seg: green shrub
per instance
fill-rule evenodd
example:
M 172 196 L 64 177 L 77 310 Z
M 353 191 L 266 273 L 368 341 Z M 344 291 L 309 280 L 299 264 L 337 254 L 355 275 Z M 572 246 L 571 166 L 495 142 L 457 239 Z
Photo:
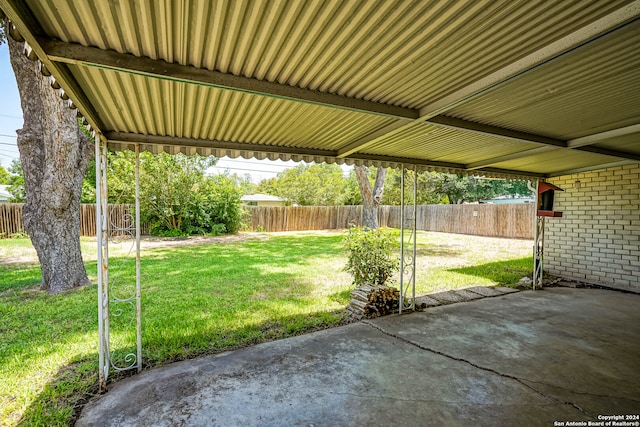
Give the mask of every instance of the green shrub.
M 348 255 L 348 260 L 344 270 L 350 273 L 353 277 L 353 285 L 358 286 L 365 284 L 376 285 L 384 285 L 391 275 L 399 269 L 399 257 L 397 253 L 396 240 L 388 229 L 371 229 L 364 227 L 351 227 L 343 239 L 344 247 Z

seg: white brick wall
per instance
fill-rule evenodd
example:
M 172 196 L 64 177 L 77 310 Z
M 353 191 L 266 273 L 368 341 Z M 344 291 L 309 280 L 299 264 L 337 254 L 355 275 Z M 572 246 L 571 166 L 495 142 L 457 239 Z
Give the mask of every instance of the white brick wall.
M 636 164 L 599 171 L 582 173 L 554 178 L 548 180 L 566 191 L 555 193 L 554 210 L 563 212 L 563 218 L 546 218 L 546 224 L 544 261 L 546 271 L 551 274 L 589 282 L 624 288 L 640 289 L 640 164 Z

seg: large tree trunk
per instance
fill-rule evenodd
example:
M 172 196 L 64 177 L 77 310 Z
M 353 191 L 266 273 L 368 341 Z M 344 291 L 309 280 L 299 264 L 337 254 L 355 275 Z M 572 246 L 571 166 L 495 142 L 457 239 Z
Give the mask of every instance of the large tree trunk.
M 356 166 L 355 171 L 359 186 L 362 198 L 363 206 L 364 225 L 369 228 L 374 229 L 378 229 L 378 207 L 382 199 L 384 188 L 384 182 L 387 169 L 382 167 L 377 168 L 376 179 L 372 190 L 367 174 L 367 170 L 366 166 Z
M 48 79 L 40 74 L 37 61 L 30 61 L 23 53 L 23 43 L 7 38 L 12 63 L 20 95 L 24 121 L 22 129 L 17 130 L 17 142 L 24 174 L 26 201 L 23 211 L 23 222 L 39 257 L 42 274 L 42 288 L 51 293 L 89 284 L 81 255 L 79 214 L 82 183 L 85 172 L 93 153 L 93 145 L 90 139 L 80 131 L 75 111 L 70 109 L 51 87 Z

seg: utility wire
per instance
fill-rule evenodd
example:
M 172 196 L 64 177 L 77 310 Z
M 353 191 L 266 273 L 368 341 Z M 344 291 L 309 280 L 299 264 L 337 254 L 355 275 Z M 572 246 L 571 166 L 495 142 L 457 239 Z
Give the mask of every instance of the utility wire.
M 277 171 L 270 171 L 253 169 L 239 168 L 231 167 L 213 166 L 213 168 L 223 169 L 230 170 L 234 170 L 251 172 L 262 173 L 266 173 L 277 174 L 281 172 Z

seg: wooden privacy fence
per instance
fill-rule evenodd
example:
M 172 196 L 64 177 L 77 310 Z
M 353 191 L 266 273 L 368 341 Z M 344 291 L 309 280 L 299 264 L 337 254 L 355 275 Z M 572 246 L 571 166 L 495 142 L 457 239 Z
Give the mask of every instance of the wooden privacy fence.
M 532 239 L 534 235 L 534 204 L 484 204 L 482 205 L 422 205 L 417 207 L 417 228 L 421 230 L 485 236 Z M 346 229 L 351 224 L 361 225 L 363 221 L 362 206 L 313 206 L 273 207 L 246 206 L 245 230 L 262 231 L 290 231 L 336 229 Z M 24 232 L 22 221 L 22 204 L 0 203 L 0 238 Z M 109 205 L 111 229 L 127 227 L 134 212 L 132 205 Z M 82 204 L 80 214 L 80 236 L 95 236 L 95 204 Z M 379 225 L 400 228 L 400 206 L 380 206 L 379 211 Z M 146 234 L 146 227 L 142 223 L 142 233 Z M 406 213 L 411 212 L 413 208 L 408 206 Z
M 0 238 L 6 238 L 16 234 L 23 233 L 24 231 L 22 220 L 22 210 L 23 204 L 19 203 L 0 203 Z
M 24 229 L 22 219 L 22 211 L 24 204 L 20 203 L 0 203 L 0 238 L 6 238 L 16 234 L 24 233 Z M 131 223 L 134 212 L 133 206 L 124 204 L 114 204 L 109 206 L 109 214 L 110 226 L 112 230 L 126 228 Z M 96 219 L 96 212 L 94 204 L 82 204 L 80 210 L 80 236 L 96 236 L 96 231 L 95 223 Z M 146 231 L 143 223 L 142 227 L 143 235 Z
M 498 237 L 531 239 L 534 235 L 534 222 L 535 204 L 483 204 L 481 205 L 421 205 L 417 207 L 417 226 L 419 230 Z M 264 231 L 287 231 L 333 229 L 345 229 L 352 223 L 360 226 L 363 222 L 363 213 L 362 206 L 323 206 L 271 207 L 247 206 L 246 229 Z M 379 211 L 379 226 L 400 228 L 400 206 L 380 206 Z M 407 207 L 406 212 L 412 212 L 413 207 Z

